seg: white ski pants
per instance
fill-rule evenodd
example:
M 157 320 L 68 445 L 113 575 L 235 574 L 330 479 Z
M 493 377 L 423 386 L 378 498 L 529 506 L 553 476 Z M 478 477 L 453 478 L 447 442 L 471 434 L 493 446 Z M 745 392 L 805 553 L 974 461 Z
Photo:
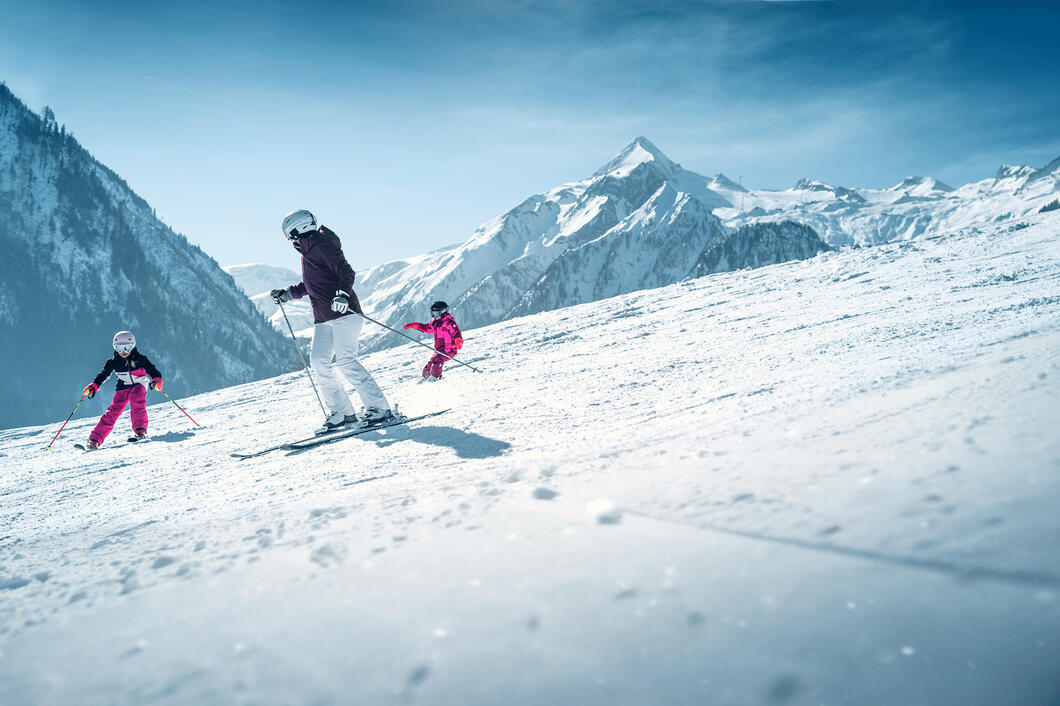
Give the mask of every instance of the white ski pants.
M 336 372 L 340 372 L 353 385 L 365 408 L 390 409 L 389 404 L 377 383 L 357 358 L 360 334 L 363 323 L 361 315 L 353 314 L 327 322 L 315 324 L 310 356 L 312 369 L 316 376 L 324 400 L 331 413 L 340 412 L 346 415 L 354 414 L 355 410 L 341 380 Z

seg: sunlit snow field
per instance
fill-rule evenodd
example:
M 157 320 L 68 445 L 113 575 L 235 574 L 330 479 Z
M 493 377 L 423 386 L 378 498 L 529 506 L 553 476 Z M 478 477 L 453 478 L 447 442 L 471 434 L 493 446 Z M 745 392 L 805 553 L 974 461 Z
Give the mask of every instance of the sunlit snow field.
M 323 416 L 303 373 L 187 398 L 186 407 L 204 426 L 197 430 L 168 402 L 150 407 L 152 443 L 127 447 L 125 416 L 100 453 L 75 452 L 96 418 L 74 419 L 51 451 L 42 450 L 61 423 L 0 433 L 0 704 L 29 704 L 1053 704 L 1060 695 L 1060 218 L 1056 212 L 933 238 L 825 254 L 807 261 L 718 275 L 467 331 L 463 355 L 484 373 L 448 366 L 442 384 L 415 385 L 428 352 L 410 345 L 364 358 L 392 400 L 409 416 L 452 407 L 446 415 L 300 452 L 281 451 L 243 462 L 228 455 L 304 436 Z

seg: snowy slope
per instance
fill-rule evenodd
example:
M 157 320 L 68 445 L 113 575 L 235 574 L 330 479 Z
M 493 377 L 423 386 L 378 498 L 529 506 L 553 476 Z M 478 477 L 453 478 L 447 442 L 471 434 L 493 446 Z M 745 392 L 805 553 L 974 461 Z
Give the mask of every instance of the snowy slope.
M 469 704 L 819 704 L 1042 705 L 1056 700 L 1056 645 L 1060 637 L 1060 441 L 1055 426 L 1060 396 L 1060 212 L 916 240 L 822 254 L 809 260 L 707 277 L 466 331 L 465 355 L 487 372 L 452 370 L 435 386 L 412 385 L 426 354 L 410 345 L 365 357 L 390 396 L 410 413 L 453 407 L 439 418 L 314 449 L 238 462 L 227 454 L 299 435 L 320 417 L 307 380 L 294 374 L 184 400 L 206 426 L 193 430 L 172 406 L 151 406 L 153 443 L 75 456 L 67 444 L 85 437 L 94 419 L 76 418 L 53 452 L 40 451 L 59 424 L 0 432 L 0 693 L 12 704 Z
M 203 391 L 269 376 L 291 369 L 291 354 L 282 338 L 262 319 L 215 261 L 159 220 L 151 207 L 114 173 L 92 157 L 47 111 L 38 117 L 0 83 L 0 307 L 0 362 L 12 373 L 5 382 L 0 427 L 43 421 L 69 412 L 85 387 L 113 353 L 110 343 L 115 331 L 128 328 L 136 334 L 141 350 L 160 368 L 171 391 Z M 102 396 L 84 403 L 83 409 L 101 412 L 108 400 Z
M 289 268 L 258 264 L 226 265 L 222 269 L 232 276 L 237 285 L 251 300 L 257 308 L 283 336 L 290 335 L 282 312 L 269 295 L 273 289 L 287 287 L 302 281 L 301 275 Z M 286 303 L 284 309 L 291 326 L 298 338 L 312 338 L 313 316 L 309 300 L 304 298 Z

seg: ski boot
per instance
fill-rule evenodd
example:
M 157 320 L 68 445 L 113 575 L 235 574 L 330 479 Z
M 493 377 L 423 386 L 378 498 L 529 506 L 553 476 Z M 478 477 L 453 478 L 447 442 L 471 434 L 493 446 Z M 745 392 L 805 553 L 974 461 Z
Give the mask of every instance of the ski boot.
M 333 412 L 327 419 L 324 425 L 313 432 L 317 435 L 326 434 L 340 429 L 350 424 L 356 424 L 358 420 L 356 414 L 345 415 L 340 412 Z
M 383 410 L 376 408 L 368 408 L 365 411 L 361 420 L 358 424 L 358 428 L 366 428 L 374 426 L 386 424 L 393 421 L 396 417 L 390 409 Z

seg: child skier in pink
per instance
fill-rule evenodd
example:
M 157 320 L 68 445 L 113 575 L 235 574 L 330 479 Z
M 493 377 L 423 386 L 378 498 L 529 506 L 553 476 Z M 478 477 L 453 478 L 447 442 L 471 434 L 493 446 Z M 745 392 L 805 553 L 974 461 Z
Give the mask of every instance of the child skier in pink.
M 441 379 L 443 363 L 451 357 L 455 357 L 457 351 L 462 347 L 463 341 L 461 332 L 449 310 L 448 305 L 442 301 L 436 301 L 431 307 L 432 322 L 425 324 L 414 322 L 407 323 L 404 328 L 412 328 L 423 333 L 433 333 L 435 337 L 435 350 L 439 351 L 428 362 L 422 372 L 422 382 L 433 382 Z
M 113 373 L 117 378 L 117 388 L 112 402 L 90 434 L 86 449 L 91 450 L 97 449 L 103 442 L 127 405 L 129 405 L 132 425 L 136 439 L 142 439 L 147 437 L 148 419 L 146 408 L 146 392 L 148 385 L 159 392 L 164 388 L 161 374 L 148 358 L 137 350 L 134 335 L 128 331 L 119 331 L 113 338 L 114 356 L 106 362 L 103 368 L 91 383 L 84 388 L 83 394 L 91 398 Z

